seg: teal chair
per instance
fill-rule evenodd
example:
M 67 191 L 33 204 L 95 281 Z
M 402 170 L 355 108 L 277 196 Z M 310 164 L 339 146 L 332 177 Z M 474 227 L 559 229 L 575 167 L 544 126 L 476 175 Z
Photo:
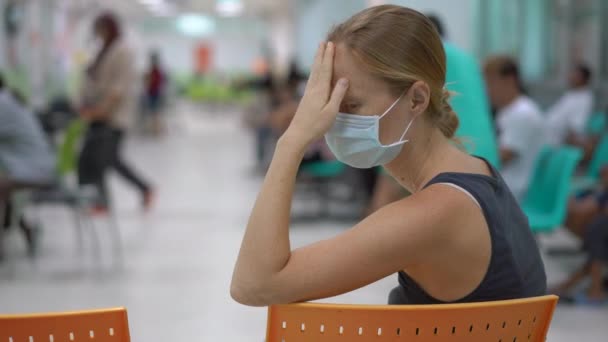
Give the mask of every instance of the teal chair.
M 337 177 L 342 174 L 345 170 L 345 165 L 337 160 L 332 161 L 325 161 L 313 162 L 302 166 L 301 171 L 315 178 L 324 179 L 328 179 Z
M 319 208 L 318 217 L 329 217 L 329 206 L 332 201 L 332 195 L 330 189 L 332 185 L 346 179 L 345 175 L 347 170 L 346 165 L 336 160 L 331 161 L 324 161 L 312 162 L 302 166 L 300 169 L 300 174 L 307 177 L 310 188 L 314 192 L 319 204 Z
M 572 192 L 577 192 L 591 188 L 598 183 L 600 170 L 603 165 L 608 165 L 608 133 L 602 136 L 594 152 L 587 169 L 587 173 L 583 176 L 574 179 L 572 187 Z
M 582 157 L 582 150 L 572 147 L 544 147 L 537 160 L 527 193 L 522 203 L 522 208 L 529 220 L 530 229 L 535 233 L 551 232 L 563 223 L 566 217 L 567 207 L 570 191 L 571 181 L 578 163 Z
M 598 135 L 602 133 L 607 127 L 607 114 L 602 112 L 598 112 L 593 114 L 592 114 L 588 121 L 587 120 L 587 125 L 586 130 L 588 134 L 593 135 Z

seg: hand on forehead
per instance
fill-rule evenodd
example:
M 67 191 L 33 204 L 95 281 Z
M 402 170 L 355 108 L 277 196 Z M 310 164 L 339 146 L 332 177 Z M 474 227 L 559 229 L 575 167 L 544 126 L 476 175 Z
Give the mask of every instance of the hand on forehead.
M 350 85 L 345 97 L 344 101 L 359 101 L 388 91 L 388 86 L 382 81 L 374 77 L 366 71 L 353 53 L 343 44 L 336 44 L 332 82 L 332 89 L 339 78 L 347 78 Z

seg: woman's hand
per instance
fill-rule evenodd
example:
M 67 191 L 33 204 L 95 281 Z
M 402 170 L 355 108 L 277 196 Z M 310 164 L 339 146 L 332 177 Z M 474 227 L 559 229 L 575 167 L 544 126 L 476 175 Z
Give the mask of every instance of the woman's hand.
M 304 96 L 299 105 L 295 115 L 291 123 L 284 136 L 296 141 L 303 146 L 307 146 L 312 142 L 322 137 L 332 126 L 338 113 L 340 104 L 348 88 L 348 80 L 344 78 L 339 79 L 333 90 L 331 88 L 335 47 L 335 43 L 329 42 L 320 45 L 315 58 L 310 77 L 307 84 Z

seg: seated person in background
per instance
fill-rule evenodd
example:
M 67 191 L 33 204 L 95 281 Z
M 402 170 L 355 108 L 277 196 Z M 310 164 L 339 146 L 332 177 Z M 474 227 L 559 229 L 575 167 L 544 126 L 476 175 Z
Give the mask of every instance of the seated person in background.
M 496 121 L 499 134 L 499 151 L 502 168 L 501 173 L 507 184 L 516 198 L 521 201 L 526 193 L 530 176 L 536 159 L 542 143 L 542 118 L 538 106 L 525 93 L 519 73 L 518 65 L 512 58 L 505 56 L 496 56 L 490 58 L 485 62 L 484 71 L 490 101 L 493 107 L 497 109 Z
M 551 292 L 561 296 L 565 296 L 583 280 L 589 276 L 591 280 L 590 285 L 587 291 L 576 294 L 570 300 L 577 304 L 604 304 L 608 303 L 608 294 L 604 286 L 602 277 L 604 269 L 608 264 L 608 206 L 604 206 L 603 210 L 598 214 L 588 226 L 584 239 L 584 248 L 587 255 L 587 259 L 583 266 L 568 277 L 565 281 L 560 284 Z
M 583 239 L 583 248 L 587 254 L 587 259 L 584 265 L 576 271 L 562 283 L 557 286 L 552 292 L 562 296 L 566 294 L 578 285 L 581 281 L 587 277 L 591 277 L 591 283 L 586 292 L 576 294 L 572 300 L 577 304 L 602 304 L 608 302 L 608 295 L 607 291 L 604 287 L 602 276 L 604 269 L 608 264 L 608 164 L 602 168 L 602 177 L 603 189 L 597 193 L 588 195 L 580 206 L 584 206 L 579 214 L 585 216 L 584 220 L 580 220 L 578 229 L 575 233 Z M 569 216 L 571 220 L 573 206 L 571 205 Z M 567 223 L 568 229 L 573 229 L 572 223 Z
M 593 220 L 597 217 L 600 212 L 608 210 L 608 163 L 600 169 L 600 189 L 587 191 L 578 196 L 570 201 L 568 208 L 568 212 L 566 220 L 566 227 L 574 234 L 582 239 L 586 236 L 587 229 Z
M 53 182 L 55 162 L 54 158 L 37 118 L 23 104 L 19 102 L 9 89 L 5 87 L 0 76 L 0 224 L 6 225 L 7 221 L 5 216 L 8 215 L 8 203 L 12 192 L 16 190 L 41 187 L 48 185 Z M 29 229 L 26 225 L 20 222 L 29 243 L 31 238 Z
M 567 144 L 580 145 L 584 137 L 587 122 L 593 108 L 594 97 L 592 91 L 589 87 L 592 75 L 590 69 L 582 64 L 578 64 L 571 72 L 569 76 L 569 82 L 570 90 L 565 93 L 552 107 L 548 109 L 546 116 L 548 121 L 546 134 L 547 138 L 546 142 L 551 145 L 558 145 Z

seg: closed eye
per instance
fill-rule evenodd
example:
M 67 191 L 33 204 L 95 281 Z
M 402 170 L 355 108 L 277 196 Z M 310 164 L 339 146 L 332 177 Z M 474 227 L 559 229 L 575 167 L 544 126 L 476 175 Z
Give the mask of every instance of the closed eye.
M 356 113 L 356 112 L 360 107 L 361 106 L 357 103 L 343 103 L 341 106 L 340 110 L 343 112 L 352 113 Z

